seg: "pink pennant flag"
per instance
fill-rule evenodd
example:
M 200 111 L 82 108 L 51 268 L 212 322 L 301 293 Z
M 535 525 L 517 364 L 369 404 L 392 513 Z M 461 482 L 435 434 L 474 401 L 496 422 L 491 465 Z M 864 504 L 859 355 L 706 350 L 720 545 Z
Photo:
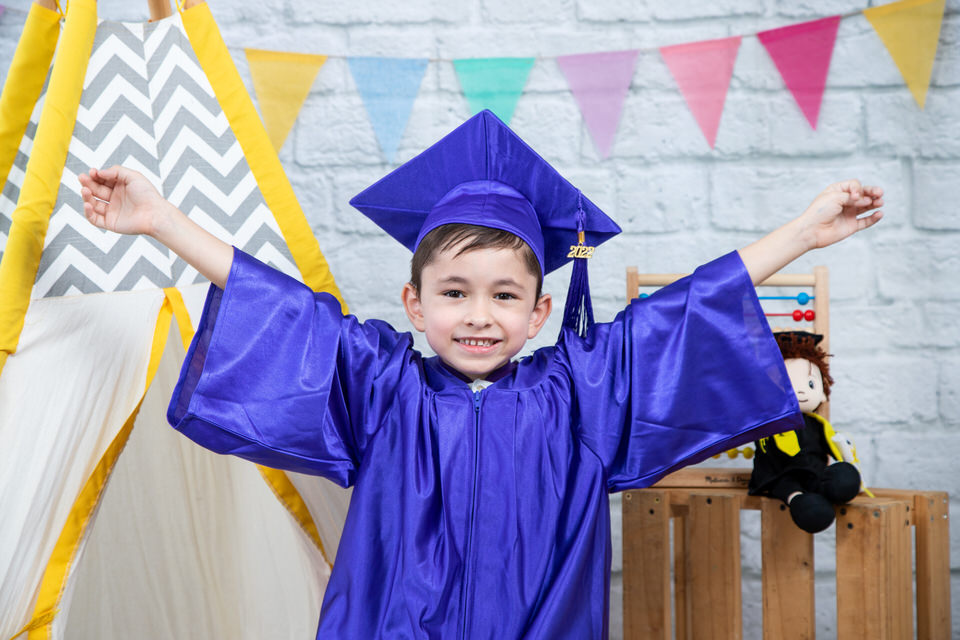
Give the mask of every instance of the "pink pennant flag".
M 557 62 L 566 79 L 583 117 L 592 138 L 602 158 L 606 158 L 610 153 L 629 86 L 633 76 L 638 50 L 621 51 L 571 55 L 558 57 Z
M 812 128 L 816 129 L 821 103 L 841 16 L 837 15 L 817 20 L 761 32 L 756 35 L 767 50 L 796 101 Z
M 740 35 L 735 37 L 662 47 L 660 51 L 662 56 L 711 148 L 714 146 L 721 116 L 741 40 Z

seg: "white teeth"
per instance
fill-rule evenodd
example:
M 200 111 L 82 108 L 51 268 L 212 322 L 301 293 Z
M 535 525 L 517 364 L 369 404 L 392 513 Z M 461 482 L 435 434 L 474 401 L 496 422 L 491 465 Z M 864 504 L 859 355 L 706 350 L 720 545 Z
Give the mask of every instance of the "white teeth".
M 468 346 L 491 346 L 494 344 L 494 340 L 490 339 L 461 339 L 460 342 Z

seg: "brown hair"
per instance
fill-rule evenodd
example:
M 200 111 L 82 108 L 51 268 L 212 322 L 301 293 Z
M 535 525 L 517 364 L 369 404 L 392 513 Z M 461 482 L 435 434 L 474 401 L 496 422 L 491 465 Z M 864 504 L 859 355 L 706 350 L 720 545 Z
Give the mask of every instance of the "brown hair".
M 454 223 L 440 226 L 432 230 L 422 239 L 411 260 L 411 283 L 419 294 L 422 278 L 422 271 L 439 253 L 460 245 L 455 255 L 459 256 L 470 251 L 481 249 L 511 249 L 518 252 L 529 272 L 537 278 L 536 300 L 540 300 L 543 278 L 540 265 L 532 249 L 519 237 L 505 230 L 475 225 Z
M 807 360 L 814 364 L 822 374 L 824 395 L 829 399 L 831 386 L 834 381 L 829 372 L 828 354 L 817 345 L 823 336 L 805 332 L 791 332 L 777 332 L 774 335 L 779 346 L 784 360 L 797 358 Z

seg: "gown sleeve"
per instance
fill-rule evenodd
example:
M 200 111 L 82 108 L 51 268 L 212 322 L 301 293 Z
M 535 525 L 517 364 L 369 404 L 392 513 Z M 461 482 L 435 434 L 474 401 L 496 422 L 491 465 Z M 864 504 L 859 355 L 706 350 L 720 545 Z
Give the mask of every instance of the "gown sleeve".
M 733 252 L 697 269 L 688 276 L 646 298 L 633 301 L 613 322 L 595 325 L 584 339 L 568 331 L 561 342 L 574 384 L 581 440 L 603 463 L 610 492 L 648 486 L 674 470 L 762 436 L 802 427 L 802 419 L 781 355 L 758 302 L 755 289 L 737 252 Z
M 218 453 L 233 454 L 266 466 L 325 476 L 343 486 L 351 486 L 370 439 L 378 429 L 402 372 L 410 365 L 411 338 L 378 321 L 358 322 L 355 317 L 342 315 L 338 300 L 327 293 L 315 293 L 307 287 L 236 249 L 225 291 L 211 284 L 198 329 L 187 354 L 168 409 L 168 422 L 197 443 Z

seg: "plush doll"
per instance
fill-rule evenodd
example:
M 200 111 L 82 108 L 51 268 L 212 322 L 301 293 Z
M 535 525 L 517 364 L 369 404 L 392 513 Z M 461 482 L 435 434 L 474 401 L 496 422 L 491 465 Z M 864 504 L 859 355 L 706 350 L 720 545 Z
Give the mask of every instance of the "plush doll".
M 833 380 L 829 373 L 827 355 L 818 345 L 823 336 L 805 332 L 780 332 L 775 335 L 785 361 L 785 365 L 804 417 L 805 429 L 786 432 L 758 440 L 749 490 L 751 495 L 768 495 L 779 499 L 789 506 L 792 519 L 803 530 L 814 534 L 829 527 L 834 519 L 834 504 L 844 504 L 853 499 L 861 489 L 861 477 L 856 464 L 855 452 L 850 441 L 835 432 L 829 422 L 814 412 L 828 399 Z

